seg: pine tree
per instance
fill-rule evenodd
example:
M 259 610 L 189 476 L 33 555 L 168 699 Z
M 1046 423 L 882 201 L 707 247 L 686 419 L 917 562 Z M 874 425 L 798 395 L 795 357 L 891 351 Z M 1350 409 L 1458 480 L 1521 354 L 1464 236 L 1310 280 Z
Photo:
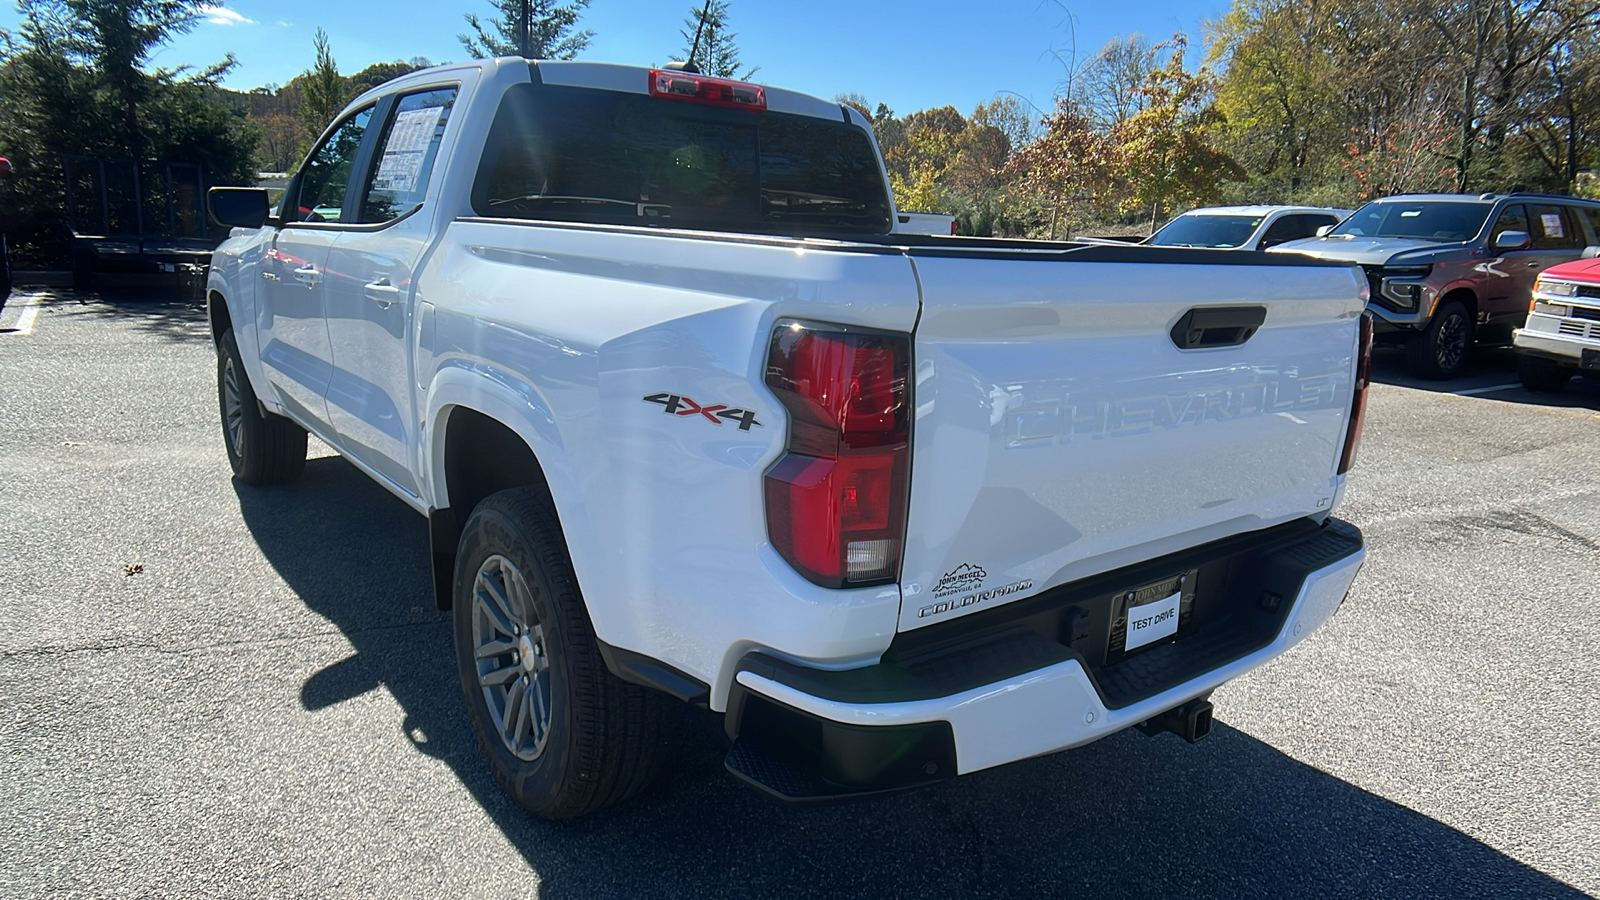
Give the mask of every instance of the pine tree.
M 303 100 L 301 106 L 301 113 L 306 125 L 308 140 L 313 142 L 344 107 L 347 100 L 345 79 L 340 74 L 336 62 L 331 53 L 328 36 L 323 29 L 318 28 L 314 40 L 316 55 L 314 66 L 303 74 Z
M 747 80 L 759 70 L 756 66 L 740 71 L 742 64 L 734 39 L 737 35 L 727 30 L 729 14 L 727 0 L 712 0 L 708 5 L 693 8 L 681 34 L 685 41 L 683 49 L 671 58 L 681 61 L 689 60 L 692 51 L 694 57 L 692 61 L 700 72 L 711 76 Z M 698 48 L 694 43 L 698 32 L 699 37 Z
M 458 39 L 473 58 L 520 55 L 519 39 L 523 4 L 528 3 L 530 24 L 527 58 L 570 60 L 587 47 L 594 34 L 592 30 L 575 28 L 583 10 L 591 0 L 573 0 L 563 3 L 552 0 L 490 0 L 499 14 L 484 24 L 476 14 L 466 14 L 465 19 L 472 30 L 471 34 L 459 34 Z
M 129 155 L 136 159 L 144 156 L 143 135 L 139 120 L 139 109 L 151 96 L 153 81 L 142 69 L 152 50 L 193 29 L 208 6 L 217 5 L 208 0 L 64 0 L 60 3 L 25 3 L 23 8 L 56 7 L 76 20 L 70 46 L 97 70 L 104 84 L 119 101 L 121 136 Z M 217 77 L 232 67 L 232 59 L 207 72 Z

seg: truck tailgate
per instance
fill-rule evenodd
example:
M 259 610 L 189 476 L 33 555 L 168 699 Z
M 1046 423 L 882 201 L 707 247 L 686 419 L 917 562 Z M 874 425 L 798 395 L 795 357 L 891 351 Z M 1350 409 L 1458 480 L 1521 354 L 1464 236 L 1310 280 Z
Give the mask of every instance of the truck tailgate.
M 1329 511 L 1343 479 L 1335 474 L 1351 407 L 1363 287 L 1358 269 L 1276 262 L 1260 255 L 1196 251 L 1151 255 L 1151 262 L 1077 262 L 1068 254 L 913 253 L 924 304 L 914 343 L 915 397 L 911 486 L 900 631 L 1001 605 L 1071 581 L 1223 537 Z M 1193 309 L 1227 309 L 1221 320 L 1265 312 L 1261 326 L 1240 344 L 1222 328 L 1203 337 L 1226 345 L 1179 349 L 1179 340 L 1203 336 L 1173 327 Z

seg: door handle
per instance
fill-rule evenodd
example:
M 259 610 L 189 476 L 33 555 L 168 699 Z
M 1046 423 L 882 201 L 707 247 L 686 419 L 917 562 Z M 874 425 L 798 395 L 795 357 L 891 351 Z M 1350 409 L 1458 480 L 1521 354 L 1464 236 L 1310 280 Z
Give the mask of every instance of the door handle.
M 1170 336 L 1174 344 L 1182 350 L 1242 345 L 1249 340 L 1264 322 L 1268 310 L 1263 306 L 1241 306 L 1237 307 L 1195 307 L 1185 313 L 1172 328 Z
M 366 297 L 386 309 L 399 299 L 400 289 L 390 284 L 389 279 L 386 277 L 374 282 L 366 284 L 363 290 Z
M 319 283 L 321 279 L 315 266 L 310 265 L 293 270 L 293 275 L 295 280 L 307 285 L 309 287 L 313 287 Z

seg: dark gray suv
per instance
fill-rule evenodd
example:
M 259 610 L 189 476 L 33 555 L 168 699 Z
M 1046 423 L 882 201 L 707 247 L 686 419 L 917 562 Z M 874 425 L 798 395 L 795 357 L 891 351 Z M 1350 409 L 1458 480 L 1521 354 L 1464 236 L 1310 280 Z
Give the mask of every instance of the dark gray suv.
M 1362 265 L 1369 280 L 1376 338 L 1406 345 L 1408 367 L 1417 376 L 1440 379 L 1453 377 L 1461 371 L 1472 343 L 1510 343 L 1512 330 L 1521 327 L 1527 315 L 1535 278 L 1547 267 L 1581 257 L 1586 246 L 1600 244 L 1600 203 L 1567 196 L 1528 194 L 1494 195 L 1423 194 L 1394 196 L 1369 203 L 1322 236 L 1282 244 L 1268 252 L 1294 252 Z

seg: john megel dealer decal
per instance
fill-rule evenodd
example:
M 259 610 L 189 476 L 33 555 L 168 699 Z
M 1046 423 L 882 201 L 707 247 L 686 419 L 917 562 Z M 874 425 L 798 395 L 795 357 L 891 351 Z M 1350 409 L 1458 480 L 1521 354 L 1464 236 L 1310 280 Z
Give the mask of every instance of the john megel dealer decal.
M 944 574 L 933 587 L 933 594 L 937 598 L 974 591 L 981 587 L 987 573 L 984 567 L 963 563 L 949 572 Z

